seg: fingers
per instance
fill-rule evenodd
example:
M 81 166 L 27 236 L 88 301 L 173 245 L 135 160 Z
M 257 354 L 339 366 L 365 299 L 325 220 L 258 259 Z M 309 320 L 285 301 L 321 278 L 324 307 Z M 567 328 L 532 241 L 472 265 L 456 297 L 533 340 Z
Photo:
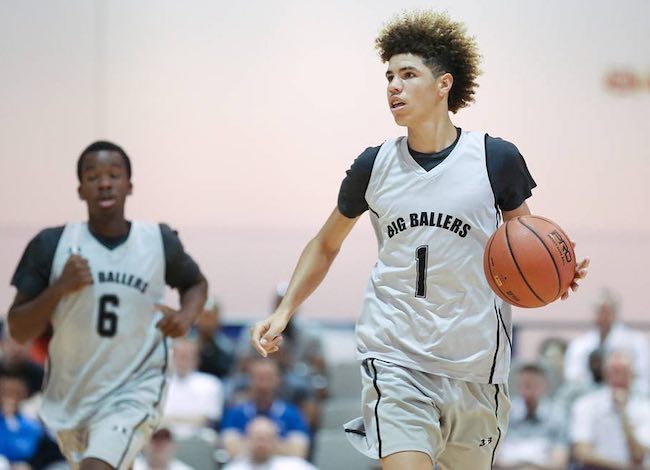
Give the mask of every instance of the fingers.
M 178 311 L 164 304 L 155 304 L 154 307 L 155 311 L 159 311 L 165 316 L 174 315 L 172 314 L 178 313 Z
M 164 335 L 175 338 L 178 337 L 183 336 L 187 333 L 187 328 L 183 322 L 177 317 L 172 315 L 169 315 L 162 318 L 156 325 L 156 326 Z
M 259 354 L 265 357 L 272 353 L 278 351 L 282 343 L 283 339 L 281 335 L 272 333 L 270 322 L 266 321 L 258 323 L 251 328 L 251 344 Z

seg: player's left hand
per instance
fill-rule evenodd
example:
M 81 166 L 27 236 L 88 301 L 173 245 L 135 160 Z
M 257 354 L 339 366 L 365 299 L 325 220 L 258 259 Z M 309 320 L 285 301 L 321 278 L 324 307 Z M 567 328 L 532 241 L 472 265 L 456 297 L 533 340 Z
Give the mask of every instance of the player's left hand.
M 576 269 L 574 278 L 571 284 L 569 289 L 561 295 L 561 300 L 566 300 L 569 296 L 570 291 L 576 292 L 579 287 L 578 281 L 586 277 L 588 273 L 588 269 L 590 261 L 589 257 L 585 257 L 585 258 L 576 264 Z M 576 243 L 571 241 L 571 243 L 575 251 Z
M 189 330 L 192 324 L 192 319 L 188 316 L 183 314 L 183 312 L 172 308 L 162 304 L 156 304 L 155 308 L 163 314 L 163 318 L 155 325 L 163 334 L 174 338 L 184 336 Z

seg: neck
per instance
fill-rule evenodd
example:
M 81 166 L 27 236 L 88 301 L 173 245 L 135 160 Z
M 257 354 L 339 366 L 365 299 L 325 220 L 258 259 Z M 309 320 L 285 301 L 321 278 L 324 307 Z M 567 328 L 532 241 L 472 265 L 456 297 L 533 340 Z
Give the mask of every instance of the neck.
M 408 129 L 408 143 L 411 149 L 423 153 L 436 153 L 450 146 L 455 140 L 457 136 L 457 131 L 450 119 L 447 110 L 440 116 L 432 116 L 432 118 Z
M 92 232 L 98 235 L 108 237 L 116 237 L 127 234 L 130 227 L 123 214 L 118 217 L 111 216 L 109 217 L 89 217 L 88 225 L 91 231 Z

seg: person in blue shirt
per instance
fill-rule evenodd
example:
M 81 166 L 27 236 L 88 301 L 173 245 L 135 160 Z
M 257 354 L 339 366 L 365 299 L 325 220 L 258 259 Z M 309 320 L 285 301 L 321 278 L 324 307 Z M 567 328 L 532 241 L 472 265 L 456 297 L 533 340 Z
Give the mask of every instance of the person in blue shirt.
M 308 427 L 305 419 L 298 408 L 278 398 L 278 390 L 281 383 L 281 376 L 278 364 L 270 359 L 257 359 L 250 365 L 250 379 L 249 400 L 226 409 L 222 423 L 222 435 L 225 448 L 233 458 L 240 456 L 244 449 L 246 428 L 249 422 L 258 416 L 265 416 L 274 422 L 278 429 L 280 437 L 280 446 L 279 450 L 280 454 L 306 457 L 309 446 L 309 440 Z

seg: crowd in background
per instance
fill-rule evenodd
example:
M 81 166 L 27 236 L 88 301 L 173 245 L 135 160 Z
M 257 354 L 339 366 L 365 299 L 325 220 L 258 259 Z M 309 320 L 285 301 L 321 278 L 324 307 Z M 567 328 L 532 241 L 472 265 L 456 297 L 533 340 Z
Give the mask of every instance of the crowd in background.
M 228 336 L 222 327 L 220 305 L 211 298 L 189 337 L 173 341 L 173 367 L 161 425 L 134 465 L 134 469 L 171 470 L 222 468 L 229 470 L 276 469 L 313 469 L 313 455 L 325 403 L 329 395 L 328 369 L 321 337 L 294 317 L 286 331 L 282 349 L 270 358 L 261 358 L 250 346 L 247 328 L 242 328 L 239 337 Z M 593 329 L 569 342 L 557 337 L 548 337 L 541 345 L 536 361 L 521 363 L 514 358 L 509 429 L 495 458 L 496 469 L 529 469 L 616 470 L 650 468 L 650 352 L 645 334 L 625 326 L 619 317 L 620 300 L 611 290 L 603 290 L 595 303 Z M 4 332 L 0 346 L 0 470 L 57 469 L 66 468 L 54 439 L 38 420 L 39 392 L 44 374 L 42 350 L 32 345 L 18 345 Z M 282 299 L 283 287 L 279 287 L 273 307 Z

